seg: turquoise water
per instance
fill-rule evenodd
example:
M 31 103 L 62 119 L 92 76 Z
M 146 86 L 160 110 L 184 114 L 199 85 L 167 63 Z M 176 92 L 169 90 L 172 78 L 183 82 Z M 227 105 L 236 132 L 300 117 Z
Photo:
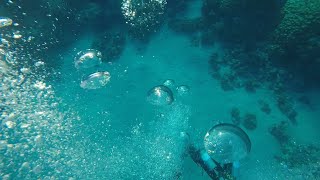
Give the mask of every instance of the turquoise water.
M 240 160 L 240 174 L 237 179 L 253 180 L 260 179 L 319 179 L 319 135 L 320 95 L 318 86 L 304 86 L 304 90 L 300 90 L 299 78 L 291 83 L 289 79 L 290 73 L 281 73 L 285 90 L 278 94 L 269 86 L 279 81 L 270 80 L 261 82 L 251 91 L 240 85 L 228 90 L 223 88 L 221 79 L 215 77 L 210 59 L 216 54 L 218 60 L 213 63 L 223 64 L 218 71 L 223 72 L 231 71 L 229 66 L 220 62 L 226 61 L 223 57 L 230 47 L 226 42 L 216 39 L 209 45 L 204 45 L 199 37 L 202 32 L 198 32 L 191 35 L 172 31 L 166 20 L 147 41 L 140 41 L 124 28 L 131 29 L 120 22 L 124 19 L 111 21 L 104 27 L 100 15 L 108 21 L 118 3 L 94 1 L 82 7 L 71 1 L 62 7 L 62 1 L 48 1 L 49 7 L 41 6 L 39 13 L 49 18 L 35 16 L 38 11 L 32 12 L 28 3 L 21 3 L 22 11 L 14 11 L 20 2 L 8 2 L 0 8 L 0 16 L 11 18 L 14 24 L 0 27 L 2 42 L 0 49 L 1 104 L 0 161 L 0 179 L 181 179 L 200 180 L 211 179 L 203 169 L 192 161 L 187 150 L 190 142 L 203 149 L 203 138 L 210 128 L 220 123 L 231 123 L 243 129 L 248 135 L 251 141 L 251 151 L 245 158 Z M 81 69 L 75 67 L 75 58 L 79 52 L 92 48 L 101 32 L 119 32 L 125 34 L 125 44 L 119 56 L 110 61 L 102 49 L 102 63 L 95 63 L 92 67 Z M 154 86 L 163 85 L 167 79 L 173 80 L 173 85 L 167 85 L 172 92 L 174 102 L 159 106 L 151 104 L 148 100 L 148 93 Z M 110 73 L 110 80 L 96 89 L 84 88 L 80 85 L 86 76 L 98 71 Z M 202 16 L 203 1 L 191 0 L 185 4 L 184 10 L 176 15 L 180 18 L 196 18 Z M 294 121 L 280 109 L 279 96 L 289 97 L 291 106 L 298 113 Z M 282 144 L 271 132 L 271 128 L 283 121 L 287 125 L 281 129 L 291 140 Z M 85 14 L 83 18 L 73 24 L 66 20 L 62 23 L 58 23 L 64 17 L 77 18 L 76 12 Z M 36 20 L 44 26 L 34 33 L 28 28 L 23 28 Z M 254 114 L 256 126 L 253 128 L 245 123 L 246 114 Z M 231 112 L 236 107 L 240 113 L 240 125 L 234 121 Z M 289 70 L 271 63 L 272 69 L 285 72 Z M 85 16 L 87 10 L 93 8 L 98 15 Z M 69 8 L 78 10 L 68 11 L 67 15 L 54 12 Z M 184 94 L 176 88 L 183 85 L 189 88 Z M 241 85 L 249 78 L 236 75 Z M 262 104 L 267 104 L 271 112 L 262 111 Z M 189 140 L 181 136 L 181 132 L 189 134 Z M 25 11 L 30 17 L 18 16 Z M 164 2 L 150 0 L 142 3 L 146 3 Z M 22 35 L 21 39 L 13 36 L 13 33 Z M 167 9 L 176 7 L 168 2 Z M 56 30 L 52 31 L 51 22 L 54 26 Z M 110 9 L 110 14 L 100 12 L 104 12 Z M 167 19 L 173 18 L 168 15 Z

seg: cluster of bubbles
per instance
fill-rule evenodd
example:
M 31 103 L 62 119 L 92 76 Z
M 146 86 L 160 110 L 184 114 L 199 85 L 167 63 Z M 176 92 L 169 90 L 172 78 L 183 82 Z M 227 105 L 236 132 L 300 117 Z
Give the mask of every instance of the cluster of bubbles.
M 183 96 L 188 95 L 190 90 L 189 86 L 185 85 L 175 86 L 175 84 L 174 80 L 170 79 L 168 79 L 163 82 L 163 85 L 159 85 L 152 88 L 148 91 L 147 96 L 147 101 L 152 104 L 155 105 L 160 106 L 169 105 L 173 103 L 174 99 L 174 94 L 171 89 L 175 89 L 178 96 Z
M 134 35 L 139 33 L 141 37 L 142 36 L 149 34 L 148 33 L 156 31 L 160 24 L 161 24 L 166 8 L 166 4 L 167 4 L 166 0 L 123 0 L 122 3 L 121 10 L 122 8 L 122 13 L 125 19 L 126 19 L 126 23 L 129 24 L 132 29 Z
M 80 158 L 77 155 L 81 148 L 71 148 L 73 133 L 71 130 L 73 125 L 73 121 L 77 119 L 77 115 L 69 110 L 60 112 L 62 102 L 56 97 L 52 87 L 45 82 L 45 76 L 37 74 L 35 70 L 43 68 L 43 61 L 38 61 L 32 64 L 23 64 L 28 60 L 24 57 L 19 55 L 20 50 L 15 48 L 10 49 L 6 47 L 2 43 L 0 47 L 0 146 L 0 179 L 67 179 L 77 176 L 73 173 L 74 159 Z M 9 25 L 11 21 L 7 19 L 7 23 L 1 18 L 1 26 Z
M 88 49 L 84 51 L 80 51 L 76 56 L 74 60 L 74 64 L 76 69 L 81 70 L 81 71 L 93 68 L 99 66 L 102 62 L 102 56 L 101 52 L 93 49 Z M 98 89 L 107 85 L 110 80 L 110 73 L 106 71 L 97 71 L 99 72 L 95 72 L 83 77 L 82 81 L 81 79 L 80 87 L 84 89 Z
M 140 123 L 133 127 L 131 132 L 127 132 L 127 137 L 120 136 L 118 140 L 114 142 L 111 148 L 101 155 L 108 160 L 102 165 L 106 166 L 105 171 L 109 173 L 105 177 L 105 179 L 160 179 L 178 179 L 178 177 L 181 173 L 183 169 L 183 159 L 187 144 L 183 136 L 181 138 L 181 132 L 187 131 L 190 114 L 190 107 L 180 104 L 172 107 L 171 111 L 166 111 L 165 115 L 161 120 L 157 120 L 150 122 L 150 126 L 146 127 L 146 124 Z

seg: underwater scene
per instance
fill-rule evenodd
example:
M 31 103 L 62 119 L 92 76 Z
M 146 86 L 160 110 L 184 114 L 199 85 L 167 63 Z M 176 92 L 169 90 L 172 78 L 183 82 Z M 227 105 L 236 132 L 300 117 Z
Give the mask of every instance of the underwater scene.
M 0 180 L 79 180 L 222 180 L 320 180 L 320 0 L 0 0 Z

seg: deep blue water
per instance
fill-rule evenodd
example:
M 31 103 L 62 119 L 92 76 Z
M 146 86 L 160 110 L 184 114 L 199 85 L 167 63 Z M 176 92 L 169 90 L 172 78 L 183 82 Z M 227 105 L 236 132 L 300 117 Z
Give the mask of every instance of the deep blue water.
M 320 178 L 319 134 L 320 96 L 319 90 L 320 70 L 319 58 L 320 4 L 317 0 L 255 1 L 189 0 L 180 1 L 150 0 L 112 1 L 86 0 L 81 2 L 73 0 L 36 0 L 32 3 L 24 1 L 5 1 L 0 3 L 0 114 L 0 179 L 161 179 L 203 180 L 212 179 L 195 160 L 194 147 L 205 152 L 221 164 L 232 158 L 231 165 L 240 162 L 239 173 L 236 177 L 230 169 L 223 173 L 216 168 L 217 175 L 229 179 L 246 180 L 283 179 L 311 180 Z M 208 130 L 222 123 L 231 124 L 221 129 L 222 133 L 208 140 Z M 217 149 L 233 153 L 220 156 Z M 248 146 L 251 141 L 250 152 L 243 152 Z M 211 143 L 213 149 L 208 148 L 207 142 Z M 245 136 L 250 140 L 242 141 Z

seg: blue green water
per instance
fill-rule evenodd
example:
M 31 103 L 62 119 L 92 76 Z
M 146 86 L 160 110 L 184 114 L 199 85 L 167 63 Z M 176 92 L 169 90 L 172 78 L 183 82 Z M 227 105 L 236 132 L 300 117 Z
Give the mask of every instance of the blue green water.
M 0 111 L 1 115 L 0 138 L 0 179 L 165 179 L 205 180 L 210 178 L 203 169 L 193 161 L 188 151 L 189 145 L 193 144 L 204 150 L 203 138 L 210 128 L 221 123 L 230 123 L 244 130 L 251 140 L 251 151 L 245 158 L 240 160 L 240 174 L 236 179 L 252 180 L 261 179 L 320 179 L 319 119 L 320 111 L 319 76 L 316 51 L 319 46 L 308 40 L 309 44 L 298 44 L 283 46 L 286 55 L 273 54 L 263 48 L 275 42 L 268 39 L 273 32 L 267 28 L 254 32 L 255 25 L 260 27 L 261 23 L 256 23 L 259 13 L 255 14 L 257 18 L 249 18 L 251 11 L 242 16 L 242 9 L 233 4 L 223 7 L 221 1 L 195 0 L 166 2 L 158 0 L 138 1 L 84 1 L 82 5 L 75 1 L 47 1 L 39 0 L 39 6 L 36 10 L 29 2 L 5 1 L 0 8 L 0 16 L 12 19 L 13 24 L 0 27 L 1 40 L 0 53 Z M 167 100 L 160 99 L 165 105 L 150 104 L 149 93 L 153 87 L 161 85 L 168 79 L 174 83 L 167 86 L 172 93 L 173 102 L 166 104 Z M 89 68 L 77 69 L 75 65 L 78 52 L 94 49 L 101 52 L 103 61 Z M 110 80 L 94 89 L 86 88 L 80 85 L 86 76 L 96 72 L 109 72 Z M 182 26 L 182 32 L 175 29 L 170 23 L 183 19 L 194 19 L 200 17 L 205 25 L 192 29 L 193 33 L 188 33 L 188 25 Z M 310 50 L 294 61 L 291 47 Z M 134 15 L 128 20 L 123 9 L 126 3 L 131 3 Z M 117 32 L 126 39 L 123 45 L 109 43 L 116 35 Z M 289 0 L 275 6 L 281 8 L 294 7 L 294 0 Z M 314 28 L 310 34 L 311 39 L 317 39 L 319 30 Z M 296 67 L 304 64 L 305 56 L 311 65 L 300 69 Z M 206 14 L 204 9 L 209 5 L 216 14 Z M 259 10 L 261 6 L 248 1 L 246 7 L 255 7 Z M 176 88 L 182 86 L 187 87 L 187 91 L 181 92 Z M 233 109 L 239 110 L 239 117 L 232 114 Z M 140 7 L 148 7 L 139 15 Z M 218 2 L 222 6 L 213 6 L 214 2 Z M 241 31 L 247 28 L 250 35 Z M 316 1 L 310 1 L 316 8 Z M 190 139 L 181 135 L 187 133 Z M 202 37 L 213 32 L 212 36 Z M 266 15 L 261 17 L 266 18 L 273 18 Z M 21 38 L 13 34 L 22 34 Z M 229 29 L 229 22 L 234 29 Z M 117 53 L 113 56 L 107 53 Z M 309 48 L 300 48 L 304 45 Z

